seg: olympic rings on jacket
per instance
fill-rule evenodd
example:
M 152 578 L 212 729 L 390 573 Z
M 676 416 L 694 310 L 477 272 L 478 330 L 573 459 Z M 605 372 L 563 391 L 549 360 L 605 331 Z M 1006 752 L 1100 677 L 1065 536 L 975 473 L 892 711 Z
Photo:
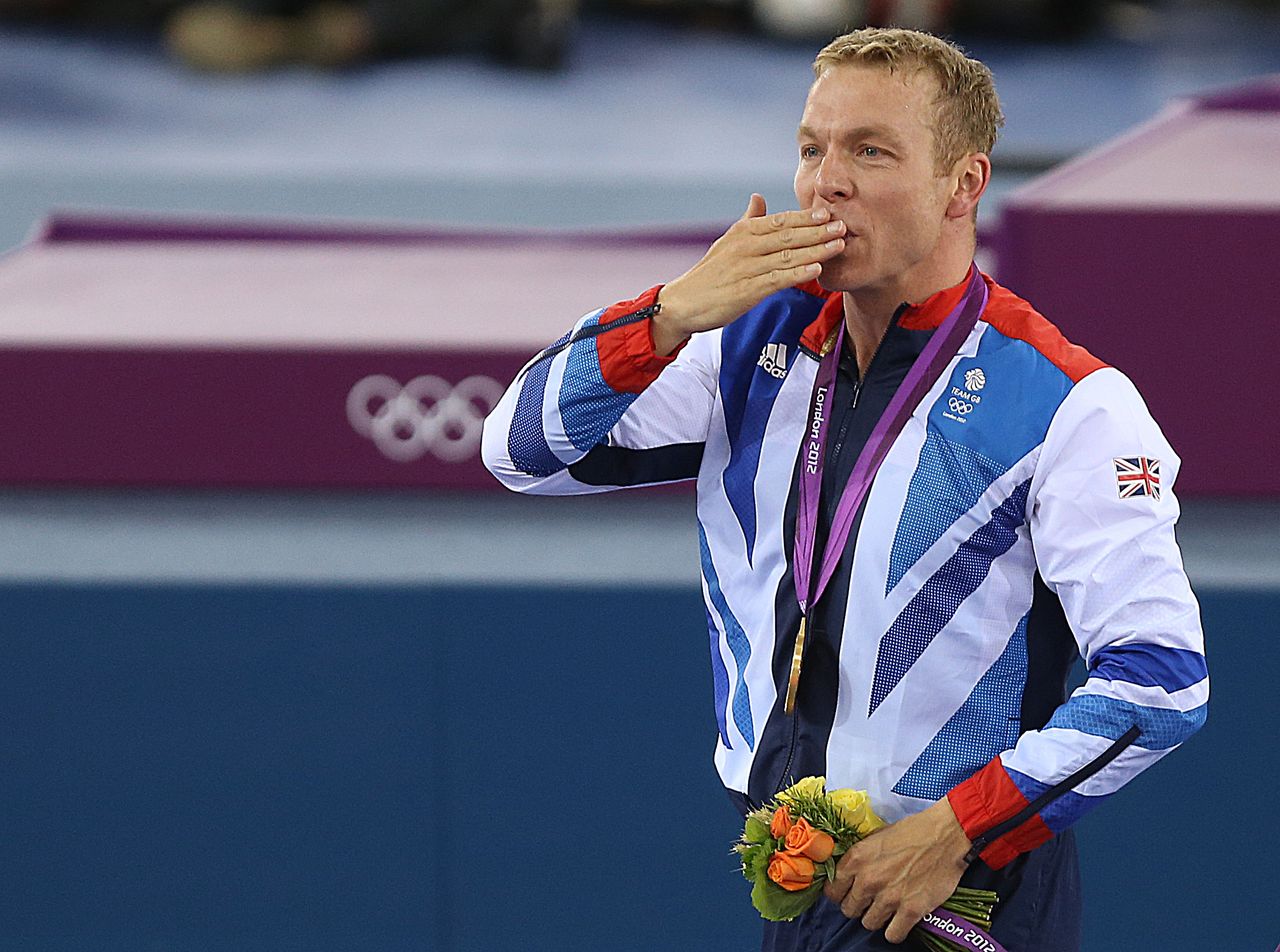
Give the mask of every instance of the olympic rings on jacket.
M 948 406 L 951 411 L 961 415 L 965 415 L 969 413 L 974 409 L 973 404 L 963 401 L 953 396 L 948 401 Z
M 399 462 L 413 462 L 429 452 L 444 462 L 458 462 L 476 455 L 480 446 L 483 422 L 501 398 L 504 389 L 491 377 L 479 375 L 467 377 L 455 385 L 434 375 L 417 376 L 404 385 L 387 375 L 371 375 L 360 380 L 350 390 L 346 402 L 347 419 L 357 433 L 371 440 L 386 457 Z

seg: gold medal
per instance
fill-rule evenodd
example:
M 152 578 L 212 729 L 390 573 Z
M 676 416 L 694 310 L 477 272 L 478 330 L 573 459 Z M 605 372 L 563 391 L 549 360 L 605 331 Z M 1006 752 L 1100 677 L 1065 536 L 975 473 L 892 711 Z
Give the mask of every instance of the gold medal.
M 804 650 L 806 631 L 805 625 L 806 619 L 802 615 L 796 638 L 791 665 L 787 691 L 784 706 L 784 711 L 788 716 L 794 713 L 796 699 L 801 671 L 803 650 Z

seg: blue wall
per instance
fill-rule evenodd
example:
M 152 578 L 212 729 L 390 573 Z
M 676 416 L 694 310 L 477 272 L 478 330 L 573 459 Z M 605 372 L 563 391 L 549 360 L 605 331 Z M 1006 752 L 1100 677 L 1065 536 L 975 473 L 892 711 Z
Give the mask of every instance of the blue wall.
M 0 655 L 0 950 L 429 950 L 433 951 L 751 949 L 759 932 L 729 850 L 738 824 L 709 762 L 714 736 L 702 611 L 696 592 L 444 588 L 12 587 L 3 590 Z M 1215 696 L 1205 731 L 1082 824 L 1090 951 L 1270 948 L 1277 937 L 1266 911 L 1275 894 L 1276 823 L 1249 810 L 1269 797 L 1275 719 L 1261 660 L 1273 656 L 1270 634 L 1280 594 L 1204 597 Z M 1225 922 L 1240 941 L 1218 942 Z

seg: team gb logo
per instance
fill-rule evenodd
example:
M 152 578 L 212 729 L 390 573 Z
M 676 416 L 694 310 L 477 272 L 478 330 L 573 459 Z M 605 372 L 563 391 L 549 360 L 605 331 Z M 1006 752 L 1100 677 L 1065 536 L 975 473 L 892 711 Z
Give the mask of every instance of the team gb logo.
M 974 368 L 967 371 L 964 378 L 965 384 L 965 388 L 970 391 L 981 391 L 985 386 L 986 382 L 986 378 L 982 369 L 978 368 Z

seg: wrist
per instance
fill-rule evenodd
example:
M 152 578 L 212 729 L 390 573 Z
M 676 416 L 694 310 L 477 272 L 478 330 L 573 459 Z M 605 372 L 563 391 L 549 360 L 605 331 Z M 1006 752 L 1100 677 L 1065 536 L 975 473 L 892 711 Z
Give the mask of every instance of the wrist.
M 971 846 L 969 838 L 949 802 L 948 798 L 944 797 L 926 809 L 934 828 L 937 843 L 949 856 L 953 854 L 957 861 L 962 863 Z
M 665 287 L 658 295 L 656 302 L 658 309 L 650 320 L 651 337 L 654 347 L 654 351 L 657 356 L 668 356 L 680 348 L 692 335 L 685 330 L 679 322 L 678 307 L 673 311 L 669 298 L 665 297 Z

